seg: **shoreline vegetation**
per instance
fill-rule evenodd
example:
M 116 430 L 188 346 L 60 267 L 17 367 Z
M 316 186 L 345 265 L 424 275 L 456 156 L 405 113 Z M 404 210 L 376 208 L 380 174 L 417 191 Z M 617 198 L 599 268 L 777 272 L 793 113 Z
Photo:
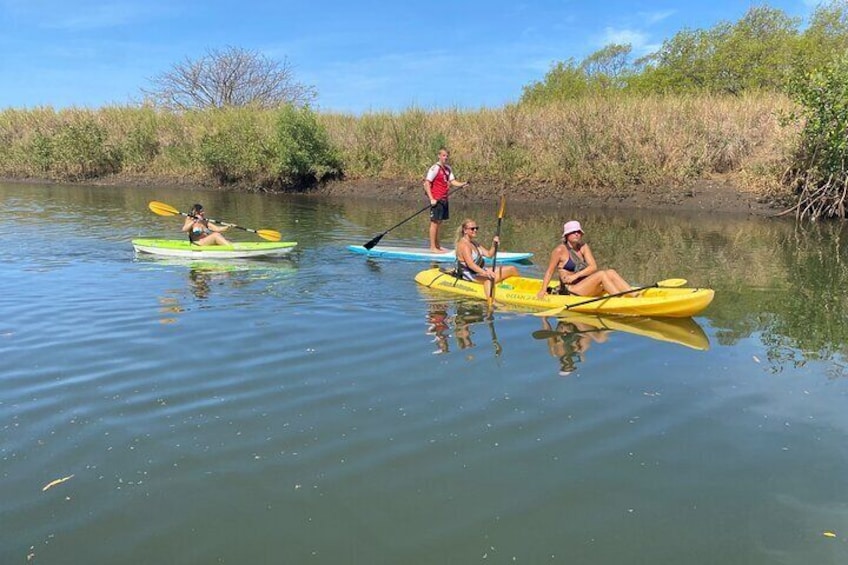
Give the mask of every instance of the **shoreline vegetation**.
M 147 107 L 54 110 L 50 108 L 0 111 L 0 176 L 11 181 L 36 180 L 85 184 L 172 185 L 256 192 L 289 192 L 388 198 L 421 198 L 421 178 L 442 145 L 451 148 L 454 167 L 462 178 L 474 180 L 473 199 L 505 193 L 515 201 L 569 201 L 672 208 L 718 191 L 709 208 L 727 201 L 727 211 L 736 210 L 741 201 L 753 212 L 788 203 L 790 194 L 777 181 L 790 165 L 800 129 L 781 125 L 781 118 L 796 108 L 786 95 L 768 92 L 748 92 L 740 96 L 705 94 L 650 96 L 592 96 L 539 107 L 520 105 L 474 111 L 410 109 L 402 112 L 369 113 L 359 116 L 316 113 L 307 108 L 286 107 L 276 110 L 245 108 L 208 109 L 180 113 Z

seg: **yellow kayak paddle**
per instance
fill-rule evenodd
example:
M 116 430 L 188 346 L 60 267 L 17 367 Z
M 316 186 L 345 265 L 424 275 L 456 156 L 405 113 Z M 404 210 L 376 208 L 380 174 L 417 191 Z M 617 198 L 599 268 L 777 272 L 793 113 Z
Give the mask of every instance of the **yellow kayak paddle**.
M 253 229 L 244 227 L 227 222 L 222 221 L 209 218 L 208 220 L 217 224 L 231 227 L 256 234 L 263 239 L 276 242 L 281 241 L 282 237 L 279 231 L 267 229 Z M 180 215 L 186 217 L 191 216 L 167 204 L 156 201 L 151 201 L 148 206 L 151 211 L 160 216 L 175 216 Z

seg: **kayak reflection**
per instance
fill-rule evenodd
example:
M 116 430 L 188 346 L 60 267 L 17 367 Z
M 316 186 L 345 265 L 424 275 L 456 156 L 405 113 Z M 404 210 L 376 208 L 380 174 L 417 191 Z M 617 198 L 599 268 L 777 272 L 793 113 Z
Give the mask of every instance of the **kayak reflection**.
M 175 323 L 178 315 L 189 309 L 186 297 L 192 298 L 199 303 L 209 300 L 220 290 L 240 292 L 245 289 L 261 286 L 261 295 L 267 296 L 288 285 L 297 271 L 297 263 L 289 258 L 282 258 L 271 261 L 230 259 L 226 260 L 195 260 L 180 258 L 152 257 L 135 257 L 133 261 L 143 269 L 164 270 L 178 274 L 181 280 L 185 272 L 188 284 L 167 290 L 166 295 L 159 298 L 160 311 L 163 315 L 161 322 L 166 324 Z M 251 290 L 250 295 L 257 294 Z
M 560 360 L 560 376 L 567 376 L 575 371 L 578 363 L 585 360 L 585 353 L 593 343 L 602 343 L 607 341 L 613 332 L 623 332 L 671 343 L 698 350 L 705 351 L 709 349 L 709 340 L 700 325 L 691 318 L 675 318 L 608 317 L 577 314 L 572 314 L 558 319 L 556 328 L 552 328 L 547 318 L 542 318 L 543 328 L 533 332 L 533 338 L 547 340 L 549 353 Z
M 437 348 L 432 353 L 437 354 L 450 353 L 451 329 L 458 350 L 467 350 L 475 347 L 475 334 L 484 322 L 488 327 L 490 340 L 494 349 L 495 355 L 499 356 L 502 350 L 495 331 L 493 321 L 489 315 L 485 304 L 481 304 L 477 302 L 458 302 L 449 304 L 437 302 L 428 304 L 427 322 L 428 324 L 427 335 L 432 335 Z M 450 314 L 451 304 L 455 310 L 454 316 Z

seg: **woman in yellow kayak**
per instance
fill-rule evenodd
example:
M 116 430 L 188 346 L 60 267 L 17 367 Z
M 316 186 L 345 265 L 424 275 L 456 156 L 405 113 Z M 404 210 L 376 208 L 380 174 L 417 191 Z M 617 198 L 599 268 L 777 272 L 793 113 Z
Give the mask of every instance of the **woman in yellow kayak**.
M 231 242 L 224 237 L 220 232 L 226 231 L 230 226 L 219 226 L 212 223 L 205 217 L 203 206 L 200 204 L 195 204 L 186 219 L 182 228 L 182 232 L 188 232 L 191 243 L 202 246 L 213 245 L 231 245 Z
M 456 253 L 459 271 L 458 276 L 466 280 L 472 281 L 483 282 L 488 296 L 489 288 L 493 281 L 497 283 L 509 277 L 518 276 L 518 269 L 512 265 L 504 266 L 498 265 L 495 270 L 485 266 L 485 258 L 491 258 L 494 254 L 494 246 L 490 249 L 485 247 L 476 241 L 479 228 L 478 223 L 471 219 L 465 219 L 457 230 L 456 239 Z M 492 241 L 499 244 L 499 239 L 496 235 Z
M 579 222 L 572 220 L 565 223 L 562 236 L 562 241 L 553 251 L 539 291 L 537 295 L 540 299 L 547 293 L 548 285 L 556 272 L 560 279 L 560 294 L 572 294 L 582 296 L 600 296 L 607 294 L 623 293 L 633 288 L 613 269 L 599 270 L 589 245 L 582 241 L 583 231 Z

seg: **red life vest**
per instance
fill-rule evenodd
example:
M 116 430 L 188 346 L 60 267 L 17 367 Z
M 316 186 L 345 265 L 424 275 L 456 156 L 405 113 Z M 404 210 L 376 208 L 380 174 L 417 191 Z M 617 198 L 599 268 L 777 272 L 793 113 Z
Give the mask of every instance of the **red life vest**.
M 431 193 L 434 199 L 439 200 L 446 200 L 448 197 L 450 186 L 450 182 L 451 170 L 449 166 L 445 165 L 437 164 L 439 171 L 436 175 L 431 184 Z

